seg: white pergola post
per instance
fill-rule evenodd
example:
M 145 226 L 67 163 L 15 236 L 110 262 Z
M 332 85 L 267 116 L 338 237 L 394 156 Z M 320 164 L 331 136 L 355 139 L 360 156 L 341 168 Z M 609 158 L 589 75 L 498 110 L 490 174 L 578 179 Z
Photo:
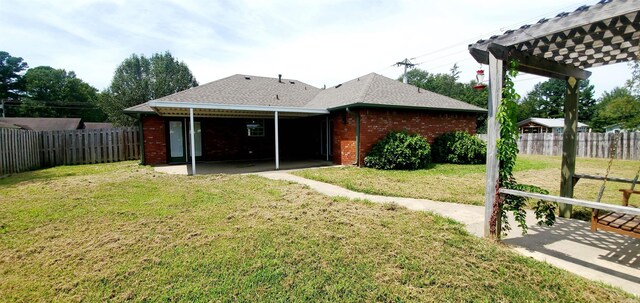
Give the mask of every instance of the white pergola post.
M 279 170 L 280 163 L 279 156 L 279 118 L 278 111 L 275 111 L 275 119 L 274 117 L 275 123 L 275 170 Z
M 191 153 L 192 171 L 192 175 L 196 175 L 195 146 L 195 138 L 194 119 L 193 108 L 189 108 L 190 124 L 190 145 Z
M 497 140 L 500 136 L 500 125 L 496 118 L 497 111 L 502 97 L 502 90 L 504 73 L 503 68 L 503 61 L 496 58 L 493 54 L 489 52 L 489 91 L 487 129 L 487 153 L 486 170 L 485 205 L 484 236 L 491 238 L 498 238 L 500 233 L 498 225 L 492 233 L 491 226 L 493 222 L 499 222 L 497 218 L 493 218 L 497 192 L 498 181 L 499 161 L 497 157 Z
M 327 116 L 326 119 L 326 161 L 329 161 L 330 145 L 330 133 L 329 116 Z

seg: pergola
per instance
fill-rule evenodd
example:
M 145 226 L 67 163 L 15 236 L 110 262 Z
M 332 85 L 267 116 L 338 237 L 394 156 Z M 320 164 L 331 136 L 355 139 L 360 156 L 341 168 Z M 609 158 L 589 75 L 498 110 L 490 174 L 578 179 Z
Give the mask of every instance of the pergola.
M 487 141 L 487 174 L 485 194 L 485 218 L 484 231 L 485 237 L 499 237 L 500 231 L 494 211 L 499 194 L 508 194 L 559 202 L 561 216 L 570 217 L 572 204 L 612 211 L 621 211 L 634 215 L 640 215 L 640 210 L 616 205 L 600 204 L 595 202 L 573 199 L 573 181 L 575 170 L 577 138 L 578 94 L 579 81 L 588 79 L 591 73 L 587 68 L 635 60 L 639 59 L 640 25 L 640 0 L 603 0 L 592 6 L 583 6 L 570 13 L 561 13 L 550 19 L 543 19 L 532 25 L 526 25 L 469 45 L 469 51 L 476 61 L 489 66 L 489 89 Z M 501 100 L 506 63 L 514 59 L 519 61 L 519 71 L 547 77 L 565 80 L 567 84 L 564 106 L 565 122 L 564 129 L 560 192 L 561 197 L 534 194 L 497 188 L 499 164 L 496 151 L 496 141 L 499 137 L 500 126 L 496 119 L 496 113 Z

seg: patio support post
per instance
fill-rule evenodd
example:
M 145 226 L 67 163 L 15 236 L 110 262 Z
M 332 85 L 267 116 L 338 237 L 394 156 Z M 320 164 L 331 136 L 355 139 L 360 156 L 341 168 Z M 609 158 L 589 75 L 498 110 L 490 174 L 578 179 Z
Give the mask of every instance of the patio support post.
M 504 73 L 503 60 L 497 59 L 493 53 L 489 53 L 489 88 L 487 138 L 487 153 L 486 170 L 487 174 L 485 190 L 485 205 L 484 236 L 488 238 L 498 239 L 501 232 L 500 227 L 499 215 L 494 209 L 496 206 L 497 198 L 499 162 L 497 155 L 497 140 L 500 136 L 500 125 L 496 118 L 496 114 L 502 97 L 502 90 Z
M 196 175 L 196 171 L 195 150 L 195 138 L 194 119 L 193 108 L 189 108 L 190 124 L 190 145 L 191 153 L 192 171 L 192 175 Z
M 275 124 L 275 170 L 279 170 L 280 163 L 279 156 L 279 130 L 278 111 L 275 111 L 275 118 L 274 116 Z
M 573 177 L 575 173 L 577 138 L 577 132 L 578 112 L 577 108 L 578 102 L 579 80 L 573 77 L 568 77 L 566 84 L 567 89 L 565 93 L 564 113 L 563 148 L 561 175 L 560 196 L 569 198 L 573 198 Z M 570 218 L 572 210 L 572 205 L 568 204 L 559 204 L 559 212 L 561 217 Z
M 330 143 L 330 132 L 329 117 L 327 114 L 326 121 L 326 161 L 329 161 Z

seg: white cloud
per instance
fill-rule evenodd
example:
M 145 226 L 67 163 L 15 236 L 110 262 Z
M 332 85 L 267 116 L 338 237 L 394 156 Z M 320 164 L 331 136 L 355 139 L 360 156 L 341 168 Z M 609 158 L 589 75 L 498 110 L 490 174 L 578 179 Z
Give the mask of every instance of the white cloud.
M 472 80 L 478 65 L 467 52 L 467 44 L 561 12 L 575 9 L 584 2 L 548 0 L 514 2 L 510 0 L 478 1 L 451 0 L 447 1 L 374 1 L 352 0 L 302 1 L 267 1 L 255 0 L 221 1 L 176 0 L 160 1 L 88 1 L 78 0 L 61 2 L 0 0 L 1 26 L 0 46 L 13 55 L 23 57 L 31 66 L 46 65 L 76 71 L 79 77 L 100 89 L 107 87 L 117 65 L 133 53 L 149 55 L 168 50 L 177 58 L 187 63 L 202 84 L 233 74 L 242 73 L 275 77 L 278 73 L 316 86 L 333 85 L 374 71 L 395 79 L 400 73 L 400 68 L 390 67 L 394 62 L 424 54 L 413 62 L 423 62 L 419 67 L 432 72 L 447 72 L 454 63 L 458 63 L 462 71 L 461 80 Z M 592 81 L 598 93 L 622 84 L 629 75 L 629 70 L 623 63 L 614 66 L 594 69 Z M 546 79 L 524 75 L 516 84 L 523 94 L 536 83 Z

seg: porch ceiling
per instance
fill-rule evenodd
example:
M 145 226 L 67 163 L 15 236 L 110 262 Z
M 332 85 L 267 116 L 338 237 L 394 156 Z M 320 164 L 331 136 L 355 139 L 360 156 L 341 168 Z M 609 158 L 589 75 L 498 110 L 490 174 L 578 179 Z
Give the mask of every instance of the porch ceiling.
M 575 68 L 581 69 L 629 61 L 638 59 L 638 55 L 640 40 L 640 6 L 636 0 L 604 0 L 592 6 L 583 6 L 570 13 L 561 13 L 550 19 L 543 19 L 532 25 L 525 25 L 515 30 L 508 30 L 503 35 L 493 36 L 486 40 L 481 40 L 468 46 L 472 55 L 478 62 L 488 64 L 488 52 L 495 52 L 491 46 L 499 46 L 504 47 L 504 56 L 517 57 L 523 61 L 534 61 L 540 67 L 541 63 L 546 61 L 564 66 L 563 70 Z M 535 70 L 527 70 L 527 63 L 523 71 L 538 74 Z M 577 78 L 584 78 L 588 74 L 582 74 Z M 555 76 L 547 74 L 540 74 L 544 76 Z

